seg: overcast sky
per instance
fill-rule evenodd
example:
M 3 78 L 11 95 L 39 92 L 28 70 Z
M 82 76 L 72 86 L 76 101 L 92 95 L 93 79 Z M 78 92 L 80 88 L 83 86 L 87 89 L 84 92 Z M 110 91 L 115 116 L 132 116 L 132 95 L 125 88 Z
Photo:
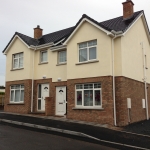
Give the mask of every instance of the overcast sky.
M 82 14 L 86 14 L 99 22 L 114 18 L 122 15 L 122 4 L 125 0 L 87 0 L 0 0 L 0 51 L 2 52 L 5 47 L 8 43 L 16 31 L 22 33 L 31 37 L 33 37 L 33 28 L 39 25 L 43 30 L 43 34 L 47 34 L 55 31 L 74 26 L 77 22 L 82 16 Z M 133 0 L 134 4 L 134 11 L 144 10 L 149 27 L 150 25 L 150 0 Z M 0 85 L 5 85 L 5 64 L 6 56 L 0 53 Z

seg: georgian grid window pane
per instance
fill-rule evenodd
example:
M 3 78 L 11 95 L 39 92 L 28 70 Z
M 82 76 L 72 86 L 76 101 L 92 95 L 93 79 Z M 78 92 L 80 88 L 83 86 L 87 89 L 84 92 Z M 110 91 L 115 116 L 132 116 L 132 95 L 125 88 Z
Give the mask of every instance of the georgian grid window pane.
M 14 57 L 15 58 L 19 58 L 19 54 L 15 54 Z
M 96 47 L 91 47 L 93 48 L 89 48 L 89 60 L 96 59 Z
M 47 51 L 43 51 L 42 53 L 41 51 L 41 62 L 47 62 Z
M 87 42 L 86 42 L 79 44 L 79 48 L 86 48 L 87 46 Z
M 97 45 L 97 40 L 92 40 L 94 41 L 90 41 L 88 42 L 88 46 L 93 46 Z
M 60 51 L 59 54 L 59 63 L 67 62 L 66 61 L 66 51 Z
M 79 52 L 79 62 L 87 61 L 87 49 L 81 49 Z
M 95 83 L 94 86 L 94 88 L 101 88 L 101 84 L 99 83 Z
M 81 85 L 76 85 L 76 89 L 83 89 L 82 83 Z
M 19 57 L 23 57 L 23 53 L 19 53 L 19 55 L 18 53 Z
M 84 89 L 89 89 L 93 88 L 93 84 L 84 84 Z

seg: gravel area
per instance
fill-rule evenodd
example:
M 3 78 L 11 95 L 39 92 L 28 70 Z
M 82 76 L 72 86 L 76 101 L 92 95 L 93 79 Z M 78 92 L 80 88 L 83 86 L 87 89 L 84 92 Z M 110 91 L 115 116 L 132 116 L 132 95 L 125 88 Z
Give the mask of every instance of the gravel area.
M 134 133 L 147 135 L 150 136 L 150 120 L 147 120 L 143 121 L 131 124 L 123 128 L 124 131 L 130 132 Z

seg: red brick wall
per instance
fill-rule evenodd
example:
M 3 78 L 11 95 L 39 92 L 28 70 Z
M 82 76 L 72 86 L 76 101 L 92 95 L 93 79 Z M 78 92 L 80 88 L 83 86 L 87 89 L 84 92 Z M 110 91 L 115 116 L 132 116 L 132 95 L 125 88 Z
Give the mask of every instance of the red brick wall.
M 31 89 L 32 81 L 30 80 L 21 80 L 19 81 L 14 81 L 6 82 L 5 100 L 4 103 L 4 111 L 8 112 L 23 113 L 29 113 L 31 108 Z M 18 84 L 23 84 L 24 86 L 24 104 L 11 104 L 9 103 L 10 97 L 10 86 L 12 85 L 16 85 Z
M 116 100 L 117 118 L 117 125 L 122 126 L 127 125 L 129 121 L 128 115 L 127 102 L 127 98 L 131 98 L 131 108 L 130 112 L 131 116 L 131 123 L 141 121 L 146 119 L 146 109 L 143 109 L 142 106 L 142 99 L 145 99 L 144 88 L 144 83 L 131 79 L 124 77 L 117 77 L 115 78 L 116 86 Z M 150 89 L 148 90 L 149 94 L 148 99 L 150 98 Z
M 100 77 L 90 78 L 78 79 L 68 80 L 67 83 L 67 118 L 70 119 L 81 120 L 83 121 L 94 122 L 102 124 L 109 124 L 113 125 L 113 106 L 112 89 L 112 77 L 108 76 L 106 77 Z M 103 106 L 104 110 L 84 110 L 73 110 L 72 108 L 76 107 L 75 106 L 75 85 L 81 83 L 94 83 L 96 82 L 100 82 L 102 87 L 102 108 Z

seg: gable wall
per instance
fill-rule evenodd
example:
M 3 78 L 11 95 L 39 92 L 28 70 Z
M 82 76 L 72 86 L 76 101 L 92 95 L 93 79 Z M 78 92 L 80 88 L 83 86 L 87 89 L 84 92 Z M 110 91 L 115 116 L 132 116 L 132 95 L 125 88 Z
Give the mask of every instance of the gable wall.
M 145 51 L 147 56 L 147 60 L 148 68 L 149 68 L 147 71 L 148 83 L 150 83 L 150 76 L 149 78 L 150 72 L 150 47 L 149 43 L 144 26 L 141 17 L 134 25 L 125 35 L 125 36 L 121 38 L 122 56 L 122 74 L 123 76 L 143 82 L 143 80 L 142 80 L 144 75 L 143 74 L 143 57 L 142 48 L 140 44 L 142 42 L 144 42 Z
M 10 48 L 10 49 L 7 54 L 6 61 L 6 81 L 13 81 L 18 80 L 31 79 L 31 54 L 30 54 L 31 52 L 24 43 L 21 42 L 23 41 L 19 41 L 21 40 L 17 38 L 14 42 Z M 12 71 L 12 60 L 13 54 L 19 53 L 21 52 L 25 53 L 23 55 L 23 65 L 24 69 L 18 70 L 16 70 Z
M 108 36 L 102 31 L 95 27 L 89 23 L 85 21 L 73 36 L 70 40 L 67 45 L 67 79 L 85 78 L 89 77 L 106 76 L 111 75 L 111 38 Z M 85 42 L 89 41 L 97 39 L 97 59 L 99 62 L 85 64 L 77 65 L 75 64 L 79 63 L 79 53 L 78 44 L 84 42 Z

